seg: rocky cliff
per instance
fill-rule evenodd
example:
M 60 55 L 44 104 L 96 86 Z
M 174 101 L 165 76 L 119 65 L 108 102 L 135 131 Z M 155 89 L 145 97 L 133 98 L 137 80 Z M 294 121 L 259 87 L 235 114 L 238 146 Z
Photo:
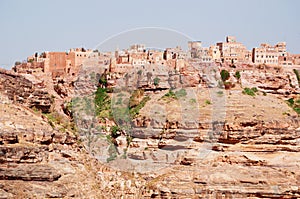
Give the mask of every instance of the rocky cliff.
M 51 104 L 52 104 L 51 100 L 53 100 L 48 92 L 44 83 L 42 80 L 39 80 L 30 75 L 22 75 L 9 71 L 3 70 L 5 69 L 0 69 L 0 91 L 4 93 L 8 96 L 10 100 L 26 105 L 27 107 L 39 109 L 46 113 L 50 113 Z
M 134 177 L 134 173 L 118 172 L 106 166 L 101 164 L 93 158 L 84 150 L 76 134 L 65 129 L 60 125 L 56 123 L 52 123 L 43 115 L 25 107 L 14 103 L 5 96 L 1 94 L 0 111 L 1 116 L 0 121 L 0 198 L 114 198 L 123 195 L 131 196 L 138 194 L 143 184 L 143 179 L 139 180 L 139 176 Z
M 231 74 L 227 81 L 235 85 L 226 90 L 220 81 L 219 66 L 201 66 L 191 62 L 179 71 L 156 66 L 143 71 L 130 71 L 126 74 L 108 73 L 87 70 L 82 72 L 77 81 L 64 77 L 43 82 L 41 75 L 31 74 L 19 74 L 0 70 L 0 94 L 1 100 L 0 117 L 0 198 L 196 198 L 300 198 L 300 120 L 295 108 L 285 100 L 294 98 L 293 103 L 298 103 L 299 85 L 296 77 L 291 69 L 259 68 L 247 66 L 238 66 L 234 68 L 223 66 Z M 94 99 L 92 94 L 98 86 L 108 86 L 112 115 L 107 114 L 100 119 L 93 104 L 89 101 Z M 61 118 L 56 113 L 63 103 L 73 97 L 79 100 L 71 115 Z M 101 74 L 106 78 L 105 85 L 98 85 Z M 245 92 L 244 87 L 255 88 L 254 94 Z M 236 71 L 240 71 L 240 79 L 236 75 Z M 132 109 L 121 109 L 123 105 Z M 133 93 L 139 89 L 138 95 Z

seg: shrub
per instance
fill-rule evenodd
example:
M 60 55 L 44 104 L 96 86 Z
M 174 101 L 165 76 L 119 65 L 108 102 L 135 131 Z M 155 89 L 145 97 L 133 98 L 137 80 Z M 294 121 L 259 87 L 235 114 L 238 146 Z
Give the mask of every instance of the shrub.
M 219 91 L 216 93 L 220 96 L 222 96 L 224 94 L 223 91 Z
M 256 92 L 254 93 L 258 92 L 258 89 L 255 87 L 250 88 L 254 91 L 252 92 Z
M 121 133 L 117 133 L 121 131 L 121 128 L 119 126 L 113 125 L 115 126 L 112 126 L 110 130 L 111 132 L 111 136 L 114 138 L 118 137 L 120 134 Z
M 170 98 L 177 99 L 177 98 L 174 92 L 170 89 L 169 92 L 164 95 L 163 98 Z
M 240 71 L 236 71 L 234 76 L 239 80 L 241 76 L 240 73 Z
M 99 80 L 99 84 L 100 86 L 105 87 L 107 86 L 107 82 L 106 75 L 104 74 L 102 74 Z
M 114 119 L 116 123 L 124 128 L 129 124 L 132 118 L 130 117 L 129 112 L 129 108 L 127 107 L 114 107 L 113 109 L 113 113 Z
M 211 101 L 209 100 L 205 100 L 205 104 L 210 105 L 211 103 Z
M 133 137 L 129 135 L 126 135 L 127 147 L 129 146 L 133 139 Z
M 287 100 L 288 105 L 299 115 L 300 115 L 300 100 L 298 100 L 300 99 L 296 100 L 292 98 L 291 98 Z
M 221 77 L 223 81 L 224 82 L 229 79 L 230 75 L 228 71 L 223 69 L 220 73 Z
M 136 89 L 138 90 L 134 90 L 131 95 L 129 101 L 129 108 L 131 108 L 138 105 L 140 101 L 140 100 L 144 94 L 144 90 L 142 89 Z
M 108 94 L 107 93 L 107 89 L 105 88 L 98 87 L 97 91 L 95 93 L 95 98 L 94 100 L 95 104 L 96 114 L 102 118 L 109 117 L 111 116 L 111 100 Z
M 150 98 L 151 97 L 147 96 L 143 98 L 139 104 L 129 109 L 129 112 L 132 118 L 137 117 L 135 116 L 139 115 L 139 112 L 145 105 L 150 99 Z
M 300 107 L 294 107 L 293 109 L 299 116 L 300 114 Z
M 255 96 L 257 91 L 258 91 L 256 87 L 250 88 L 246 88 L 248 87 L 244 88 L 243 92 L 241 93 L 246 94 L 251 96 Z
M 168 93 L 167 93 L 161 98 L 169 98 L 178 100 L 177 99 L 179 98 L 184 97 L 188 94 L 187 93 L 185 89 L 181 89 L 177 91 L 173 92 L 173 91 L 171 88 Z
M 190 99 L 190 103 L 192 104 L 196 104 L 197 102 L 198 101 L 194 98 L 192 99 Z
M 140 75 L 142 75 L 142 70 L 138 70 L 137 74 Z
M 106 161 L 109 162 L 115 160 L 117 157 L 117 149 L 115 145 L 111 144 L 110 145 L 108 150 L 109 156 Z
M 187 93 L 185 89 L 180 89 L 180 90 L 175 92 L 175 94 L 177 98 L 184 97 L 188 94 Z
M 157 86 L 159 85 L 160 80 L 157 76 L 155 79 L 154 77 L 154 85 Z

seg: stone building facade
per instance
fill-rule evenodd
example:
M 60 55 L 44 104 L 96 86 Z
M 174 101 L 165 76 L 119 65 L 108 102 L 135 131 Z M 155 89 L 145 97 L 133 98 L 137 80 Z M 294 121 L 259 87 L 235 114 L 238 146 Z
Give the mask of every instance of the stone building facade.
M 241 63 L 248 62 L 249 60 L 248 55 L 249 57 L 249 53 L 245 46 L 241 43 L 236 41 L 236 38 L 233 36 L 227 36 L 226 38 L 226 42 L 218 42 L 217 45 L 218 46 L 221 53 L 221 61 L 224 63 Z
M 279 57 L 281 56 L 280 60 L 281 62 L 285 60 L 286 60 L 287 53 L 286 50 L 286 46 L 285 42 L 281 42 L 273 46 L 266 43 L 261 44 L 260 47 L 256 48 L 253 48 L 252 57 L 252 59 L 253 63 L 258 64 L 277 65 L 279 64 Z
M 300 65 L 300 54 L 294 54 L 292 55 L 291 55 L 293 60 L 293 64 L 296 65 Z
M 189 49 L 188 53 L 188 57 L 192 59 L 196 59 L 200 62 L 207 63 L 209 63 L 213 61 L 213 59 L 210 48 L 206 47 L 202 47 L 202 42 L 200 41 L 189 41 L 188 44 L 188 49 Z M 217 57 L 217 53 L 216 51 L 216 55 Z
M 211 56 L 213 62 L 220 62 L 221 60 L 221 53 L 219 47 L 220 46 L 215 45 L 211 45 L 209 48 L 209 53 Z

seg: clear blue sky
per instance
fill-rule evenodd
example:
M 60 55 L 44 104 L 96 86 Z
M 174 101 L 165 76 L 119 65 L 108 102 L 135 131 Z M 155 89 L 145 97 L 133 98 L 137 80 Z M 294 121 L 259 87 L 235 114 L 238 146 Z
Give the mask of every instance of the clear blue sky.
M 92 48 L 110 36 L 129 29 L 141 27 L 160 27 L 174 29 L 184 33 L 195 39 L 202 41 L 205 46 L 224 40 L 226 35 L 233 35 L 250 49 L 257 46 L 264 41 L 273 44 L 279 41 L 286 41 L 288 50 L 292 53 L 300 53 L 300 1 L 296 0 L 209 0 L 202 1 L 198 0 L 147 0 L 130 0 L 124 1 L 108 0 L 104 1 L 90 0 L 50 0 L 46 1 L 32 0 L 0 0 L 0 67 L 8 68 L 13 65 L 15 61 L 24 59 L 35 52 L 52 51 L 65 51 L 71 48 L 80 47 Z

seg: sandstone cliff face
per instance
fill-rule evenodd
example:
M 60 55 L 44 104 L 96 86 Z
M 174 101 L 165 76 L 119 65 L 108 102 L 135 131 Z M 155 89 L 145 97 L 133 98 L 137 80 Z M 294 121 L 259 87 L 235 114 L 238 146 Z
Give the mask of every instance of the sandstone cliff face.
M 299 169 L 300 135 L 300 121 L 296 113 L 281 100 L 271 95 L 264 96 L 262 92 L 254 97 L 242 94 L 241 89 L 224 91 L 225 113 L 224 120 L 213 121 L 214 104 L 219 100 L 213 98 L 211 93 L 216 91 L 204 89 L 186 88 L 187 92 L 187 97 L 176 100 L 165 100 L 161 98 L 163 94 L 152 95 L 150 100 L 142 110 L 139 117 L 135 119 L 132 125 L 132 133 L 133 139 L 128 150 L 128 168 L 123 160 L 116 160 L 117 164 L 111 163 L 112 166 L 121 169 L 130 169 L 130 165 L 141 172 L 147 181 L 145 195 L 154 198 L 183 198 L 197 196 L 201 197 L 222 198 L 295 198 L 300 197 L 299 181 L 300 177 Z M 198 110 L 195 105 L 189 98 L 196 97 Z M 211 99 L 211 103 L 205 103 L 207 99 Z M 194 96 L 188 93 L 198 93 Z
M 278 94 L 283 96 L 288 96 L 294 94 L 299 94 L 300 92 L 299 85 L 296 76 L 292 70 L 293 69 L 282 69 L 278 70 L 270 69 L 267 69 L 263 70 L 245 70 L 241 72 L 241 85 L 244 87 L 251 87 L 255 86 L 259 89 L 268 93 Z
M 134 196 L 139 193 L 139 191 L 143 185 L 143 180 L 138 176 L 134 177 L 132 173 L 121 173 L 101 164 L 93 158 L 90 157 L 80 144 L 77 136 L 70 132 L 63 130 L 59 130 L 51 126 L 46 118 L 35 112 L 21 105 L 16 105 L 4 95 L 0 94 L 0 161 L 0 198 L 117 198 L 123 195 Z
M 25 76 L 4 70 L 5 69 L 0 69 L 0 91 L 4 93 L 12 100 L 25 105 L 27 107 L 39 109 L 46 113 L 50 112 L 51 104 L 51 97 L 48 92 L 44 83 L 42 80 L 37 80 L 31 76 L 35 80 L 29 80 L 29 74 L 27 79 Z
M 300 192 L 300 154 L 300 121 L 298 115 L 282 100 L 299 93 L 299 86 L 292 72 L 261 71 L 261 69 L 228 69 L 231 73 L 230 81 L 237 85 L 228 91 L 218 87 L 219 69 L 214 66 L 199 66 L 195 63 L 191 63 L 179 71 L 151 68 L 147 71 L 132 71 L 127 81 L 123 74 L 107 74 L 109 86 L 125 86 L 132 89 L 140 88 L 146 90 L 145 95 L 149 95 L 150 99 L 130 124 L 130 142 L 123 132 L 118 132 L 118 137 L 110 144 L 107 139 L 107 131 L 94 129 L 84 136 L 92 136 L 88 146 L 83 144 L 76 134 L 59 124 L 51 123 L 47 117 L 27 108 L 32 106 L 45 112 L 49 111 L 52 103 L 48 93 L 54 94 L 60 103 L 72 96 L 86 96 L 95 91 L 97 84 L 97 71 L 101 74 L 96 68 L 91 76 L 87 70 L 83 72 L 74 84 L 75 90 L 72 90 L 71 79 L 61 78 L 49 83 L 42 84 L 41 77 L 0 71 L 0 155 L 0 198 L 159 198 L 300 198 Z M 243 94 L 241 87 L 255 87 L 267 93 L 259 92 L 253 97 Z M 110 150 L 114 145 L 119 153 L 117 159 L 107 163 L 105 158 Z M 174 92 L 184 89 L 186 93 L 175 98 L 165 96 L 170 88 L 176 88 Z M 93 112 L 89 115 L 85 115 L 86 119 L 98 124 Z M 237 80 L 233 75 L 236 70 L 241 71 L 241 79 Z M 116 124 L 112 121 L 105 121 L 109 127 Z M 156 76 L 160 80 L 158 85 L 153 83 Z M 83 120 L 83 124 L 91 125 L 93 124 Z M 37 101 L 44 106 L 37 107 Z M 127 151 L 123 157 L 121 151 Z

